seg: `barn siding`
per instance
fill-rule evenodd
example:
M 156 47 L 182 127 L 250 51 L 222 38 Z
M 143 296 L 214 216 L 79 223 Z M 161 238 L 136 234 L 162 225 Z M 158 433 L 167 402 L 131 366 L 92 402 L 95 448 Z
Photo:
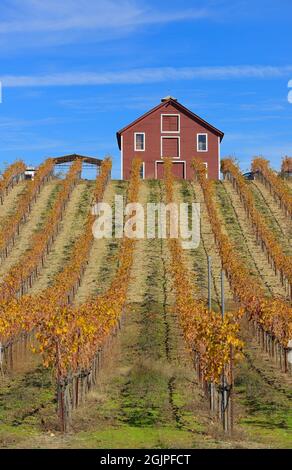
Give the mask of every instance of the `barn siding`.
M 161 153 L 163 157 L 168 157 L 177 158 L 180 156 L 179 153 L 179 138 L 177 137 L 172 137 L 162 136 L 162 151 Z

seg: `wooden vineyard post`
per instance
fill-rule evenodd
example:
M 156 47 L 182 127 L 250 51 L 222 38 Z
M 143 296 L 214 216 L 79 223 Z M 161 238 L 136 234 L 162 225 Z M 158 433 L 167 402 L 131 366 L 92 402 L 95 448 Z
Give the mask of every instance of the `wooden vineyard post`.
M 231 432 L 232 428 L 232 397 L 231 393 L 232 387 L 232 352 L 230 354 L 229 364 L 224 364 L 223 366 L 221 387 L 221 417 L 223 429 L 225 433 Z M 225 309 L 224 277 L 224 269 L 221 272 L 221 309 L 222 321 L 224 321 Z
M 64 380 L 63 380 L 60 368 L 60 348 L 59 343 L 60 342 L 56 341 L 56 351 L 57 385 L 57 406 L 60 423 L 61 431 L 65 433 L 68 431 L 68 412 L 67 408 L 66 391 L 66 385 Z
M 233 348 L 234 347 L 230 346 L 230 371 L 229 378 L 230 384 L 229 397 L 228 404 L 229 424 L 229 429 L 231 433 L 233 429 L 234 414 L 233 405 L 233 388 L 234 384 L 233 369 Z
M 223 429 L 226 433 L 227 430 L 226 428 L 225 411 L 226 410 L 225 403 L 225 365 L 223 365 L 221 389 L 221 417 Z M 224 296 L 224 272 L 222 269 L 221 274 L 221 309 L 222 321 L 224 321 L 224 306 L 225 308 L 224 301 L 225 303 Z
M 62 432 L 66 432 L 65 415 L 65 411 L 64 406 L 65 408 L 64 399 L 64 393 L 62 381 L 58 380 L 57 387 L 57 397 L 58 409 L 58 413 L 60 420 L 61 430 Z

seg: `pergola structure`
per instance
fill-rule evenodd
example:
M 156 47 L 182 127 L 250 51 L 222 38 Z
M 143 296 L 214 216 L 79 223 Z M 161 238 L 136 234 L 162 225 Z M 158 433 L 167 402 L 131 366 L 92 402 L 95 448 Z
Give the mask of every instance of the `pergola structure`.
M 102 163 L 102 160 L 94 157 L 80 155 L 78 154 L 69 154 L 71 155 L 67 155 L 58 157 L 53 157 L 55 164 L 62 167 L 67 167 L 69 163 L 70 163 L 77 160 L 78 159 L 82 159 L 83 161 L 83 168 L 89 169 L 93 169 L 92 165 L 95 165 L 96 167 L 100 167 Z
M 52 157 L 56 166 L 60 169 L 66 169 L 71 165 L 69 164 L 79 159 L 82 159 L 82 170 L 92 170 L 96 171 L 96 174 L 99 175 L 101 166 L 103 160 L 95 157 L 87 156 L 76 154 L 69 154 L 71 155 L 67 155 L 58 157 Z

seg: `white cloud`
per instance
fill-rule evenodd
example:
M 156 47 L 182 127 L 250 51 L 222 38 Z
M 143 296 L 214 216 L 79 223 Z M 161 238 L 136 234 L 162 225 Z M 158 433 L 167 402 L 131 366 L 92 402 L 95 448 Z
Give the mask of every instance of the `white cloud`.
M 148 6 L 146 2 L 130 0 L 100 0 L 96 1 L 80 0 L 67 0 L 63 3 L 58 0 L 52 0 L 44 2 L 37 0 L 9 0 L 10 8 L 5 8 L 1 16 L 5 18 L 0 23 L 0 34 L 31 33 L 37 32 L 38 33 L 75 30 L 108 29 L 125 28 L 147 24 L 164 23 L 202 18 L 208 16 L 208 11 L 204 8 L 194 8 L 179 10 L 168 9 L 167 11 L 154 9 Z
M 19 119 L 0 117 L 0 129 L 10 129 L 19 130 L 24 128 L 38 126 L 45 126 L 62 124 L 65 122 L 72 122 L 74 118 L 70 117 L 65 118 L 55 117 L 49 117 L 37 119 Z
M 164 82 L 178 80 L 211 79 L 210 80 L 254 78 L 257 79 L 269 79 L 283 77 L 292 73 L 292 65 L 282 66 L 256 66 L 242 65 L 240 66 L 195 67 L 184 67 L 180 68 L 170 67 L 144 68 L 113 72 L 70 72 L 41 75 L 24 75 L 20 76 L 8 75 L 0 77 L 4 87 L 32 87 L 65 86 L 111 85 L 118 84 L 138 84 Z

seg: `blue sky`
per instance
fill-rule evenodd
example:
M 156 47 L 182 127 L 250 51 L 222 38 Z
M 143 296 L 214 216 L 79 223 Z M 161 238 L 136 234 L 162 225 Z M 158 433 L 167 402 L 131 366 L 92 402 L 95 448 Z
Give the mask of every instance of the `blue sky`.
M 236 156 L 244 170 L 248 168 L 252 157 L 260 154 L 271 160 L 272 166 L 278 169 L 283 155 L 292 155 L 292 105 L 288 101 L 288 83 L 292 78 L 292 39 L 291 34 L 292 0 L 209 0 L 205 1 L 125 0 L 51 0 L 46 2 L 39 0 L 0 0 L 0 76 L 3 86 L 3 101 L 0 105 L 0 169 L 17 158 L 22 158 L 29 164 L 38 164 L 47 156 L 61 155 L 74 152 L 102 157 L 107 154 L 113 155 L 114 163 L 113 177 L 119 177 L 119 154 L 115 135 L 116 131 L 159 102 L 162 97 L 170 94 L 203 118 L 225 132 L 221 154 Z

